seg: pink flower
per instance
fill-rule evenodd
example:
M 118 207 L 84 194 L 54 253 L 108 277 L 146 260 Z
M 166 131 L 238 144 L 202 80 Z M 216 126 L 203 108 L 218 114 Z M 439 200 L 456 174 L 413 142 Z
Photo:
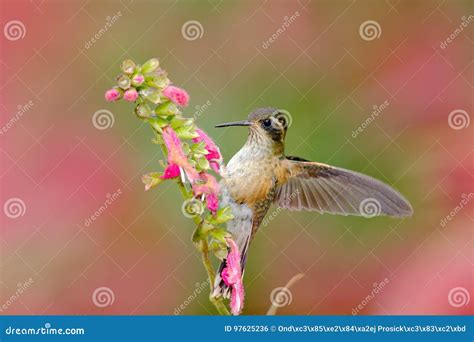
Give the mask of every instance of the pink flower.
M 225 284 L 232 288 L 231 295 L 231 311 L 233 315 L 239 315 L 242 310 L 243 306 L 244 298 L 244 289 L 242 280 L 241 265 L 241 256 L 237 245 L 233 239 L 227 237 L 226 240 L 230 248 L 229 252 L 226 259 L 226 266 L 221 273 L 221 276 Z
M 176 164 L 169 164 L 166 168 L 163 175 L 160 177 L 163 179 L 169 179 L 178 177 L 180 174 L 180 169 L 178 165 Z
M 137 100 L 138 96 L 138 92 L 133 88 L 126 91 L 125 91 L 124 95 L 124 99 L 129 102 L 133 102 Z
M 163 95 L 173 102 L 183 107 L 187 107 L 189 100 L 189 96 L 187 92 L 183 89 L 173 86 L 169 86 L 163 90 Z
M 215 215 L 218 209 L 218 199 L 217 194 L 213 193 L 206 195 L 206 204 L 208 209 Z
M 209 210 L 215 215 L 218 208 L 218 199 L 219 187 L 216 179 L 211 175 L 204 172 L 200 174 L 200 178 L 192 185 L 193 191 L 195 196 L 206 195 L 206 205 Z
M 208 152 L 205 157 L 210 163 L 211 168 L 216 172 L 219 173 L 220 166 L 222 163 L 222 156 L 218 147 L 213 141 L 205 132 L 198 128 L 196 128 L 196 132 L 199 136 L 193 139 L 193 143 L 201 142 L 205 142 L 205 148 Z
M 169 126 L 168 126 L 163 129 L 163 134 L 162 134 L 168 153 L 168 165 L 162 177 L 164 179 L 174 178 L 180 175 L 180 168 L 184 170 L 190 182 L 193 183 L 200 178 L 199 174 L 189 162 L 182 148 L 181 142 L 175 131 Z
M 111 102 L 115 101 L 119 99 L 120 99 L 121 95 L 120 91 L 118 89 L 114 88 L 110 89 L 105 92 L 105 97 L 106 101 Z

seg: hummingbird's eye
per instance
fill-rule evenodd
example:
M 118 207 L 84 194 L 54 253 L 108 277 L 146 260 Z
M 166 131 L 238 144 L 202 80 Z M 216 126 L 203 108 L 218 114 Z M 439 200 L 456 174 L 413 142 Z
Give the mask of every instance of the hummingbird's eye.
M 270 119 L 265 119 L 263 122 L 263 126 L 266 127 L 270 127 L 272 123 Z

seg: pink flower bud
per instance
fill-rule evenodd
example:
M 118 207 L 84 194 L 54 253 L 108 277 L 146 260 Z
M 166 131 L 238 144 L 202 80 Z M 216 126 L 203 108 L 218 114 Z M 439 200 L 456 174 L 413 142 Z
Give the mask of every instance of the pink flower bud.
M 169 86 L 163 90 L 163 95 L 165 96 L 173 102 L 183 107 L 187 107 L 189 100 L 189 96 L 187 92 L 183 89 L 173 86 Z
M 133 88 L 128 90 L 124 93 L 124 99 L 129 102 L 133 102 L 137 100 L 138 96 L 138 92 Z
M 196 132 L 198 135 L 198 137 L 193 139 L 193 143 L 204 142 L 205 144 L 205 148 L 208 152 L 205 157 L 210 163 L 211 168 L 217 173 L 219 173 L 221 163 L 223 163 L 222 156 L 218 147 L 214 142 L 205 132 L 198 128 L 196 128 Z
M 140 74 L 136 74 L 132 79 L 132 85 L 137 86 L 138 86 L 142 85 L 145 80 L 144 76 Z
M 113 89 L 110 89 L 105 92 L 105 97 L 106 101 L 111 102 L 118 100 L 121 96 L 121 92 L 117 89 L 115 88 L 111 88 Z

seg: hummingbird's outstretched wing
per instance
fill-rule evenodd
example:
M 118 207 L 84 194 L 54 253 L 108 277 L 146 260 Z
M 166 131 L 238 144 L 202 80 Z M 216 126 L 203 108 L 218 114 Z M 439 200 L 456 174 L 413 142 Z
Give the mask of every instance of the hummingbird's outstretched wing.
M 335 214 L 348 215 L 359 215 L 366 216 L 385 215 L 399 217 L 411 216 L 413 212 L 411 205 L 402 195 L 389 186 L 371 177 L 352 171 L 320 163 L 307 161 L 296 157 L 287 157 L 285 167 L 289 172 L 289 176 L 283 184 L 278 187 L 274 201 L 278 206 L 292 210 L 313 210 Z

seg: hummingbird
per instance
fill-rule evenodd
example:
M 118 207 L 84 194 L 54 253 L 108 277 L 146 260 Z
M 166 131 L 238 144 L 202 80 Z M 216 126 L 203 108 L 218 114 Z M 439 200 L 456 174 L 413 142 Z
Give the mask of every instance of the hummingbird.
M 246 126 L 249 130 L 247 142 L 230 160 L 221 173 L 222 179 L 220 183 L 222 206 L 230 206 L 234 218 L 227 223 L 227 227 L 238 247 L 241 255 L 241 267 L 243 276 L 249 246 L 271 205 L 274 204 L 282 208 L 298 211 L 305 210 L 342 215 L 355 215 L 369 217 L 380 215 L 402 218 L 413 215 L 412 206 L 401 194 L 391 187 L 376 179 L 357 172 L 297 157 L 285 155 L 285 138 L 289 124 L 289 115 L 287 111 L 274 108 L 259 108 L 250 113 L 247 120 L 216 125 L 215 127 Z M 221 273 L 226 266 L 225 258 L 219 267 L 211 296 L 229 298 L 231 289 L 222 280 Z

